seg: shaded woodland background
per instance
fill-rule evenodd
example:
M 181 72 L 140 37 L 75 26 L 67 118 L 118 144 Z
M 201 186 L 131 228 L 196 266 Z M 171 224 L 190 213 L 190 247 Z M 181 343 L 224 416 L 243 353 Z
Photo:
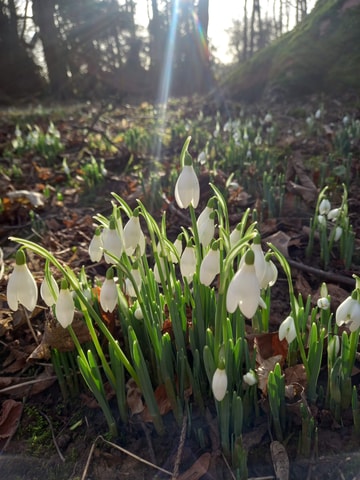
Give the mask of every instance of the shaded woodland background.
M 155 98 L 158 88 L 171 32 L 171 20 L 178 11 L 173 62 L 173 78 L 171 94 L 177 96 L 205 93 L 213 87 L 215 79 L 225 78 L 234 66 L 221 66 L 208 40 L 209 19 L 209 5 L 212 0 L 84 0 L 0 0 L 0 102 L 7 104 L 18 98 L 25 99 L 42 98 L 47 95 L 60 100 L 75 98 L 81 99 L 102 98 L 109 96 Z M 234 18 L 233 26 L 229 32 L 229 47 L 233 54 L 234 65 L 241 65 L 283 35 L 290 27 L 292 18 L 298 23 L 303 21 L 308 14 L 307 0 L 245 0 L 242 18 Z M 147 7 L 148 21 L 147 27 L 136 25 L 136 11 Z

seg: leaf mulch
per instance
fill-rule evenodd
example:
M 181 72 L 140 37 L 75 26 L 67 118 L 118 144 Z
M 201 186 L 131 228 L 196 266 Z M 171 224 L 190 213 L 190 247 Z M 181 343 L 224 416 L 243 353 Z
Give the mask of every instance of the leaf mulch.
M 145 184 L 149 158 L 142 152 L 135 152 L 123 142 L 122 134 L 135 123 L 150 129 L 149 104 L 139 106 L 77 105 L 46 109 L 33 108 L 0 112 L 0 192 L 1 196 L 0 243 L 5 269 L 0 285 L 0 449 L 0 469 L 2 478 L 34 480 L 46 474 L 49 479 L 73 479 L 178 478 L 183 480 L 236 478 L 221 453 L 213 405 L 209 405 L 205 417 L 194 407 L 190 424 L 186 418 L 181 429 L 175 422 L 171 413 L 164 413 L 167 434 L 159 438 L 151 424 L 135 413 L 129 424 L 122 426 L 120 436 L 114 444 L 107 440 L 104 418 L 85 388 L 80 397 L 65 403 L 49 359 L 49 348 L 59 340 L 56 332 L 48 328 L 44 307 L 39 304 L 30 319 L 36 338 L 29 329 L 29 321 L 23 311 L 11 312 L 6 303 L 6 284 L 16 246 L 7 240 L 9 236 L 20 236 L 37 241 L 54 253 L 59 260 L 78 270 L 84 265 L 90 276 L 101 278 L 106 270 L 105 264 L 91 265 L 86 249 L 93 234 L 93 214 L 110 212 L 110 192 L 116 191 L 133 207 L 137 198 L 148 199 L 136 165 L 142 165 Z M 299 140 L 294 133 L 304 125 L 304 112 L 313 113 L 319 108 L 320 98 L 314 97 L 300 103 L 247 105 L 248 114 L 262 115 L 270 110 L 279 131 L 276 146 L 280 159 L 287 162 L 286 175 L 287 192 L 281 218 L 263 218 L 259 226 L 265 246 L 269 240 L 285 253 L 291 266 L 296 291 L 316 302 L 321 281 L 327 282 L 334 310 L 353 288 L 352 273 L 360 274 L 359 259 L 360 224 L 358 215 L 360 204 L 359 172 L 360 148 L 359 138 L 352 146 L 353 157 L 349 195 L 350 217 L 357 239 L 353 266 L 348 272 L 334 257 L 326 272 L 322 268 L 316 251 L 310 262 L 305 259 L 309 222 L 318 192 L 318 169 L 314 167 L 314 160 L 324 162 L 334 150 L 335 126 L 345 115 L 359 116 L 360 99 L 349 97 L 341 100 L 321 99 L 325 107 L 325 122 L 319 132 L 306 140 Z M 342 425 L 338 425 L 327 410 L 311 406 L 317 425 L 317 437 L 308 456 L 298 454 L 297 436 L 289 436 L 281 446 L 273 438 L 264 414 L 252 430 L 243 432 L 243 444 L 248 452 L 249 479 L 360 479 L 359 439 L 353 433 L 351 412 L 344 416 Z M 14 159 L 6 153 L 17 124 L 33 123 L 46 129 L 51 119 L 59 130 L 66 149 L 50 163 L 33 152 Z M 272 294 L 271 329 L 274 333 L 290 310 L 285 279 L 281 274 Z M 235 225 L 246 207 L 261 207 L 261 199 L 254 199 L 242 188 L 237 189 L 228 198 L 231 222 Z M 177 208 L 170 191 L 165 191 L 166 196 L 159 208 L 167 211 L 168 229 L 176 237 L 179 221 L 182 225 L 188 218 Z M 97 184 L 89 185 L 84 181 L 84 166 L 92 156 L 104 159 L 107 176 Z M 174 105 L 173 115 L 178 118 L 195 117 L 203 106 L 200 99 L 187 99 Z M 165 170 L 177 159 L 184 139 L 164 150 Z M 29 254 L 29 265 L 38 282 L 42 280 L 43 264 L 37 257 Z M 201 208 L 206 204 L 210 172 L 204 171 L 200 180 L 203 187 Z M 296 404 L 288 412 L 296 433 L 302 422 Z M 223 186 L 231 172 L 219 172 L 214 181 Z M 206 103 L 206 114 L 215 120 L 218 107 Z M 63 170 L 64 157 L 70 169 L 71 182 Z M 20 166 L 21 175 L 11 174 L 13 164 Z M 358 385 L 360 371 L 354 371 L 353 384 Z M 231 109 L 234 115 L 242 106 L 230 105 L 225 110 Z M 266 402 L 260 406 L 266 414 Z

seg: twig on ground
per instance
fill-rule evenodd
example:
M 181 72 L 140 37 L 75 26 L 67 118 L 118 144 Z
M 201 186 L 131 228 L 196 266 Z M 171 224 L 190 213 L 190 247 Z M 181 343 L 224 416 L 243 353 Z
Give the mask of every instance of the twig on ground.
M 324 279 L 325 280 L 350 286 L 353 288 L 355 287 L 355 280 L 349 277 L 331 272 L 326 271 L 312 267 L 303 263 L 288 259 L 288 262 L 290 266 L 298 269 L 305 272 L 310 273 Z
M 116 444 L 106 440 L 100 434 L 95 440 L 90 450 L 89 454 L 81 480 L 85 480 L 90 464 L 91 460 L 96 444 L 98 440 L 102 440 L 105 444 L 109 445 L 114 448 L 144 464 L 172 477 L 173 473 L 162 468 L 144 459 Z
M 50 419 L 44 412 L 40 411 L 39 412 L 47 421 L 49 425 L 53 441 L 54 445 L 59 456 L 63 463 L 64 461 L 65 463 L 65 459 L 61 452 L 57 442 L 51 420 Z
M 173 470 L 172 480 L 176 479 L 179 475 L 179 469 L 183 452 L 186 436 L 187 416 L 185 413 L 183 417 L 182 427 L 180 435 L 179 444 Z

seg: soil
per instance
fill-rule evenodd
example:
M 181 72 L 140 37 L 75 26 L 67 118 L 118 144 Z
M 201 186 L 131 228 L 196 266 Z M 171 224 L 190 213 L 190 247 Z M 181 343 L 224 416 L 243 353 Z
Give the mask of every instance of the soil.
M 183 425 L 178 425 L 170 411 L 164 418 L 166 434 L 159 436 L 151 423 L 145 423 L 135 414 L 127 425 L 119 424 L 119 438 L 109 440 L 107 433 L 107 425 L 101 412 L 85 387 L 80 396 L 65 402 L 49 362 L 41 359 L 29 361 L 29 356 L 37 347 L 24 316 L 8 313 L 5 295 L 7 271 L 0 284 L 3 313 L 0 326 L 0 398 L 3 404 L 0 419 L 0 478 L 12 480 L 37 480 L 45 475 L 48 480 L 82 479 L 97 480 L 171 478 L 177 467 L 182 480 L 236 479 L 221 451 L 216 426 L 216 412 L 211 402 L 202 413 L 193 406 L 191 420 L 186 416 Z M 99 211 L 107 212 L 110 192 L 115 190 L 131 202 L 139 193 L 138 182 L 124 169 L 129 159 L 129 151 L 117 152 L 118 158 L 107 158 L 106 165 L 109 174 L 101 185 L 87 190 L 68 188 L 58 180 L 63 196 L 61 200 L 55 198 L 37 213 L 36 219 L 45 229 L 39 230 L 41 243 L 55 251 L 58 257 L 68 258 L 73 246 L 78 246 L 69 262 L 74 269 L 87 264 L 87 246 L 92 234 L 92 215 Z M 320 402 L 312 412 L 318 429 L 307 454 L 298 452 L 298 435 L 301 429 L 301 415 L 296 405 L 289 406 L 287 413 L 291 434 L 283 441 L 290 461 L 290 480 L 360 479 L 359 437 L 355 433 L 351 411 L 345 413 L 340 425 Z M 315 299 L 322 281 L 327 281 L 334 308 L 350 293 L 353 283 L 351 273 L 359 273 L 359 244 L 356 243 L 355 261 L 349 270 L 333 258 L 328 269 L 323 271 L 317 249 L 309 262 L 305 256 L 309 220 L 313 207 L 288 191 L 282 215 L 277 218 L 263 218 L 259 224 L 264 242 L 275 239 L 280 232 L 285 235 L 296 290 Z M 244 431 L 243 442 L 248 452 L 248 478 L 268 479 L 276 478 L 271 453 L 274 439 L 268 423 L 266 398 L 260 405 L 261 414 L 255 426 Z M 14 248 L 6 239 L 11 235 L 33 236 L 34 225 L 28 222 L 29 205 L 25 201 L 4 212 L 0 222 L 0 234 L 7 268 L 11 265 Z M 271 330 L 275 331 L 290 310 L 285 277 L 281 273 L 273 292 Z M 325 128 L 321 135 L 301 144 L 292 139 L 291 150 L 300 152 L 306 162 L 318 155 L 326 155 L 333 145 Z M 360 146 L 358 142 L 353 148 L 353 181 L 350 186 L 350 217 L 357 239 L 360 239 L 358 167 Z M 307 108 L 303 103 L 289 106 L 271 106 L 274 117 L 278 118 L 282 131 L 277 149 L 290 150 L 287 143 L 289 122 L 296 124 L 296 112 Z M 328 125 L 345 114 L 358 115 L 354 106 L 360 103 L 327 100 Z M 26 176 L 19 180 L 8 180 L 2 176 L 1 186 L 4 190 L 37 189 Z M 31 321 L 39 340 L 43 334 L 44 314 L 40 307 Z M 168 211 L 167 220 L 175 235 L 181 214 L 174 207 Z M 0 124 L 0 134 L 5 142 L 14 126 L 4 115 Z M 33 158 L 29 156 L 23 159 L 22 169 L 32 173 Z M 230 203 L 230 213 L 235 224 L 242 208 Z M 318 98 L 308 99 L 309 109 L 316 110 Z M 91 273 L 104 274 L 105 266 L 100 264 Z M 256 105 L 254 110 L 267 112 L 269 105 Z M 9 407 L 14 414 L 5 415 L 5 404 L 10 401 Z M 356 370 L 352 383 L 357 386 L 360 378 Z M 73 148 L 80 142 L 73 131 Z M 49 172 L 50 182 L 58 172 Z M 31 258 L 32 266 L 36 268 L 38 260 Z

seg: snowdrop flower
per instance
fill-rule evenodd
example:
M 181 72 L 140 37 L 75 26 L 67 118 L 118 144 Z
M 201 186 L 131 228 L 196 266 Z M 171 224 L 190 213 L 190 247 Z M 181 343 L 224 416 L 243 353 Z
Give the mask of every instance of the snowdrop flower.
M 161 282 L 161 277 L 160 270 L 163 275 L 164 275 L 165 267 L 165 261 L 164 257 L 160 255 L 159 258 L 159 263 L 157 262 L 155 263 L 153 271 L 155 280 L 159 285 Z
M 250 248 L 254 253 L 255 257 L 254 262 L 256 275 L 258 279 L 260 285 L 261 285 L 264 277 L 266 265 L 265 262 L 265 258 L 261 245 L 261 238 L 259 234 L 254 238 L 254 239 L 253 243 Z
M 330 306 L 330 302 L 328 298 L 326 297 L 321 297 L 317 300 L 317 304 L 318 308 L 322 309 L 323 310 L 328 310 Z
M 182 276 L 187 279 L 188 282 L 191 282 L 194 275 L 196 271 L 196 255 L 194 247 L 190 244 L 185 247 L 185 248 L 180 259 L 180 271 Z
M 336 313 L 336 323 L 339 327 L 344 324 L 347 325 L 351 332 L 357 330 L 360 326 L 360 304 L 356 297 L 356 290 L 353 294 L 355 297 L 351 296 L 347 297 L 338 307 Z
M 100 228 L 96 228 L 94 235 L 91 240 L 89 246 L 88 250 L 91 261 L 96 262 L 100 262 L 101 259 L 103 254 L 103 241 Z
M 61 283 L 61 288 L 57 300 L 55 304 L 55 314 L 58 321 L 63 328 L 67 328 L 72 322 L 74 317 L 75 309 L 72 293 L 70 291 L 67 282 L 64 278 Z
M 215 399 L 219 402 L 223 400 L 226 394 L 228 382 L 227 375 L 224 366 L 221 367 L 223 368 L 217 368 L 214 374 L 212 381 L 212 389 Z
M 137 303 L 134 313 L 135 318 L 138 320 L 142 320 L 143 318 L 143 312 L 139 304 Z
M 243 376 L 243 380 L 247 385 L 252 386 L 258 383 L 255 371 L 251 369 L 244 375 Z
M 329 211 L 327 215 L 328 220 L 333 220 L 333 221 L 337 219 L 341 211 L 341 209 L 339 208 L 334 208 Z
M 317 220 L 318 218 L 318 222 L 320 226 L 326 226 L 326 219 L 325 215 L 318 215 Z
M 179 263 L 178 262 L 178 256 L 180 259 L 182 252 L 182 235 L 180 234 L 176 239 L 174 243 L 174 248 L 177 253 L 177 256 L 171 249 L 170 252 L 170 261 L 175 264 Z
M 350 116 L 345 115 L 342 120 L 344 126 L 347 126 L 348 125 L 350 120 L 349 117 Z
M 279 336 L 279 340 L 282 341 L 285 337 L 289 345 L 296 337 L 296 332 L 294 318 L 290 316 L 288 316 L 280 325 L 278 334 Z
M 260 146 L 262 143 L 262 139 L 260 133 L 258 132 L 254 140 L 254 144 L 257 146 Z
M 331 205 L 329 200 L 325 198 L 323 198 L 320 203 L 319 206 L 319 214 L 322 215 L 328 215 L 329 212 L 331 208 Z
M 177 180 L 175 187 L 175 198 L 177 203 L 180 208 L 187 208 L 191 203 L 194 208 L 198 207 L 197 206 L 199 201 L 200 193 L 200 189 L 199 182 L 193 167 L 191 157 L 186 151 L 185 160 L 183 168 Z
M 278 276 L 278 272 L 277 268 L 270 258 L 265 257 L 265 266 L 264 275 L 261 282 L 260 281 L 260 286 L 263 290 L 264 289 L 268 287 L 272 287 L 276 282 Z
M 259 305 L 260 299 L 260 285 L 256 274 L 254 262 L 255 260 L 255 256 L 254 251 L 249 249 L 245 255 L 245 260 L 237 272 L 231 280 L 228 289 L 226 297 L 226 307 L 228 312 L 233 313 L 238 306 L 243 315 L 248 318 L 252 318 L 254 315 Z
M 230 239 L 230 246 L 231 248 L 238 243 L 241 239 L 241 224 L 239 223 L 232 231 L 230 234 L 229 241 Z
M 335 228 L 334 241 L 336 242 L 341 238 L 343 231 L 342 227 L 338 226 Z
M 218 243 L 214 242 L 213 246 L 207 253 L 203 259 L 201 263 L 200 268 L 199 279 L 202 284 L 208 286 L 212 283 L 216 276 L 216 275 L 220 273 L 220 252 L 218 248 Z
M 50 277 L 51 287 L 46 277 L 45 276 L 43 280 L 40 287 L 40 294 L 43 300 L 48 307 L 50 307 L 55 304 L 59 294 L 59 288 L 57 283 L 55 279 L 51 274 Z
M 136 264 L 132 270 L 131 269 L 131 274 L 136 285 L 138 289 L 139 290 L 140 290 L 142 282 L 142 280 L 140 272 Z M 132 282 L 129 278 L 125 278 L 125 290 L 127 295 L 134 298 L 138 296 L 137 295 L 134 286 Z
M 267 113 L 264 118 L 264 123 L 268 124 L 272 122 L 272 115 L 269 113 Z
M 110 267 L 106 273 L 106 277 L 100 291 L 100 304 L 104 312 L 113 312 L 117 304 L 118 298 L 118 294 L 116 284 L 114 280 L 114 275 L 113 268 Z
M 131 256 L 139 245 L 141 256 L 145 251 L 145 238 L 140 225 L 139 214 L 139 210 L 138 208 L 133 211 L 133 216 L 129 219 L 124 228 L 123 233 L 126 254 Z
M 206 163 L 207 159 L 207 157 L 205 151 L 201 151 L 198 156 L 197 160 L 200 165 L 204 165 Z
M 321 109 L 318 109 L 315 113 L 315 117 L 318 121 L 321 117 L 322 113 Z
M 116 229 L 115 222 L 113 218 L 109 222 L 109 227 L 105 227 L 102 233 L 102 239 L 104 251 L 104 258 L 106 263 L 115 264 L 116 260 L 111 257 L 106 251 L 107 251 L 116 257 L 120 258 L 123 252 L 123 244 L 119 235 Z
M 214 199 L 210 199 L 207 205 L 204 209 L 200 214 L 197 220 L 197 226 L 200 244 L 205 248 L 209 245 L 214 236 L 215 229 L 215 225 L 214 218 L 215 214 L 213 206 L 214 202 Z
M 13 272 L 10 274 L 7 286 L 7 301 L 10 309 L 14 311 L 18 310 L 19 304 L 22 304 L 28 311 L 33 311 L 36 305 L 38 296 L 38 291 L 36 283 L 26 263 L 26 259 L 24 251 L 20 249 L 16 254 L 16 261 Z

